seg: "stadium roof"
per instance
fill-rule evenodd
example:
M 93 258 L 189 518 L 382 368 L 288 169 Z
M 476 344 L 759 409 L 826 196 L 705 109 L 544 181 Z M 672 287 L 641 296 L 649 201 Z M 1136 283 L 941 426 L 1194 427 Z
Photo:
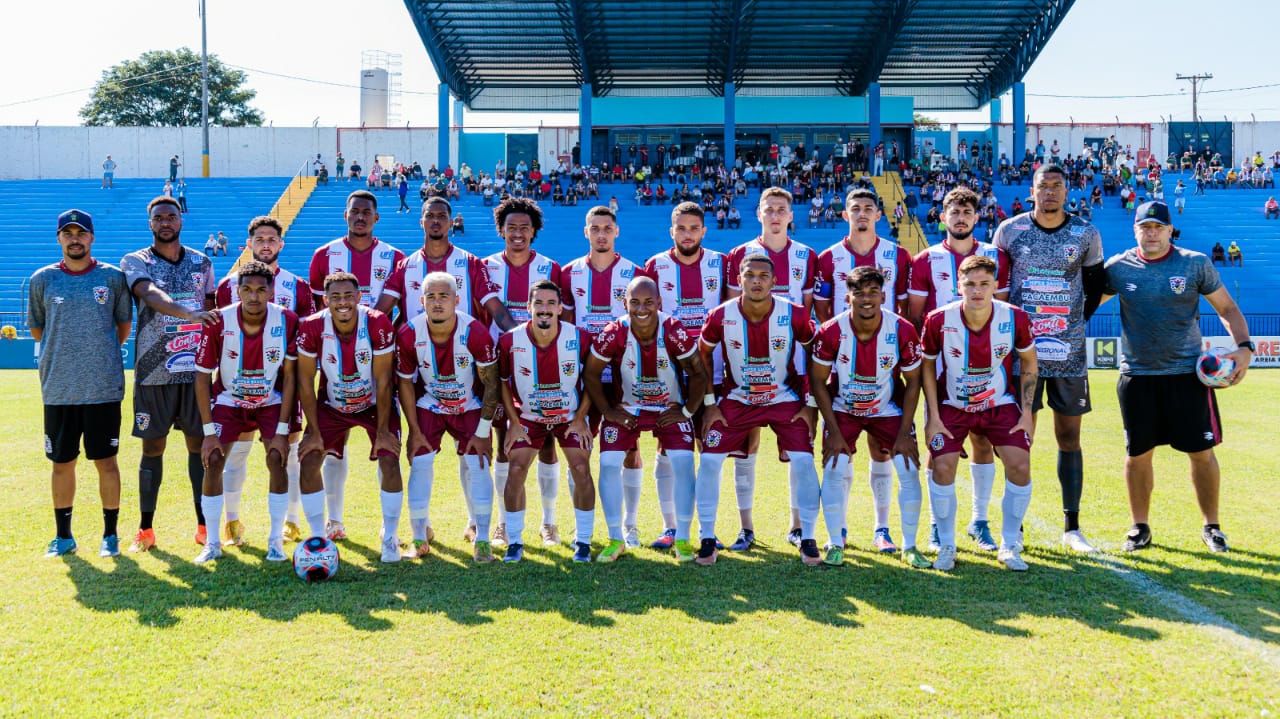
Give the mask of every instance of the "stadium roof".
M 582 83 L 591 83 L 593 96 L 721 96 L 726 82 L 734 82 L 737 95 L 862 95 L 878 78 L 884 95 L 913 96 L 920 110 L 962 110 L 979 108 L 1023 77 L 1075 0 L 677 0 L 404 0 L 439 76 L 469 108 L 480 110 L 533 111 L 576 111 Z

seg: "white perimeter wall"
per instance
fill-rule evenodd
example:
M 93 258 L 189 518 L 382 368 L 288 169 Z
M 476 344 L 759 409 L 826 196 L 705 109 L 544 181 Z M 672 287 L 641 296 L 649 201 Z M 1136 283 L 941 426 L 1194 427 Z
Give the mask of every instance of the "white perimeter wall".
M 1078 156 L 1086 138 L 1105 138 L 1115 135 L 1120 147 L 1131 146 L 1136 150 L 1144 149 L 1153 150 L 1162 161 L 1167 153 L 1168 141 L 1167 127 L 1157 122 L 1148 126 L 1130 125 L 1083 124 L 1048 124 L 1036 123 L 1027 125 L 1026 149 L 1034 150 L 1038 141 L 1043 140 L 1046 148 L 1051 147 L 1056 138 L 1061 150 L 1061 157 L 1065 158 L 1067 154 Z M 999 130 L 1000 151 L 1007 153 L 1012 160 L 1013 136 L 1013 125 L 1001 125 Z M 1280 123 L 1273 123 L 1279 131 Z M 1149 141 L 1146 136 L 1149 130 Z

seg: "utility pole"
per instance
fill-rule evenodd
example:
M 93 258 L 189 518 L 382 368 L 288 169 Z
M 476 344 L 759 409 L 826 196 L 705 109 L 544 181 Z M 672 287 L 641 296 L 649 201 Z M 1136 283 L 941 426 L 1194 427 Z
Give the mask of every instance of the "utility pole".
M 208 178 L 210 174 L 209 141 L 209 101 L 207 44 L 206 1 L 200 0 L 199 7 L 201 22 L 202 50 L 202 177 Z
M 1180 73 L 1176 75 L 1176 79 L 1190 81 L 1192 89 L 1192 122 L 1199 122 L 1198 107 L 1198 95 L 1200 83 L 1213 78 L 1212 73 L 1207 73 L 1192 75 L 1184 75 Z

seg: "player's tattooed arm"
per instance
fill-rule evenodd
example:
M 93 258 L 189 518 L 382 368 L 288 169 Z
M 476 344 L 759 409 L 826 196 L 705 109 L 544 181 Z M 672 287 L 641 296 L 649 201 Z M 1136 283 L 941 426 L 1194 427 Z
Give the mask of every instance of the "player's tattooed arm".
M 477 365 L 477 372 L 484 389 L 482 399 L 481 418 L 485 420 L 492 420 L 502 399 L 501 385 L 497 361 L 486 365 Z
M 1036 387 L 1038 382 L 1038 374 L 1034 371 L 1029 373 L 1024 369 L 1021 378 L 1021 382 L 1020 401 L 1023 412 L 1030 412 L 1033 405 Z

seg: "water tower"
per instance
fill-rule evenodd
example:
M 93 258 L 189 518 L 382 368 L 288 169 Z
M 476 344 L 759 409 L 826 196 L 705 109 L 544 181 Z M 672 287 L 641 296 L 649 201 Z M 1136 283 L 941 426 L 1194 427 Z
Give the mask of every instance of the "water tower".
M 365 127 L 384 127 L 398 123 L 401 109 L 401 74 L 402 54 L 373 50 L 367 50 L 362 53 L 362 67 L 360 75 L 360 124 Z

